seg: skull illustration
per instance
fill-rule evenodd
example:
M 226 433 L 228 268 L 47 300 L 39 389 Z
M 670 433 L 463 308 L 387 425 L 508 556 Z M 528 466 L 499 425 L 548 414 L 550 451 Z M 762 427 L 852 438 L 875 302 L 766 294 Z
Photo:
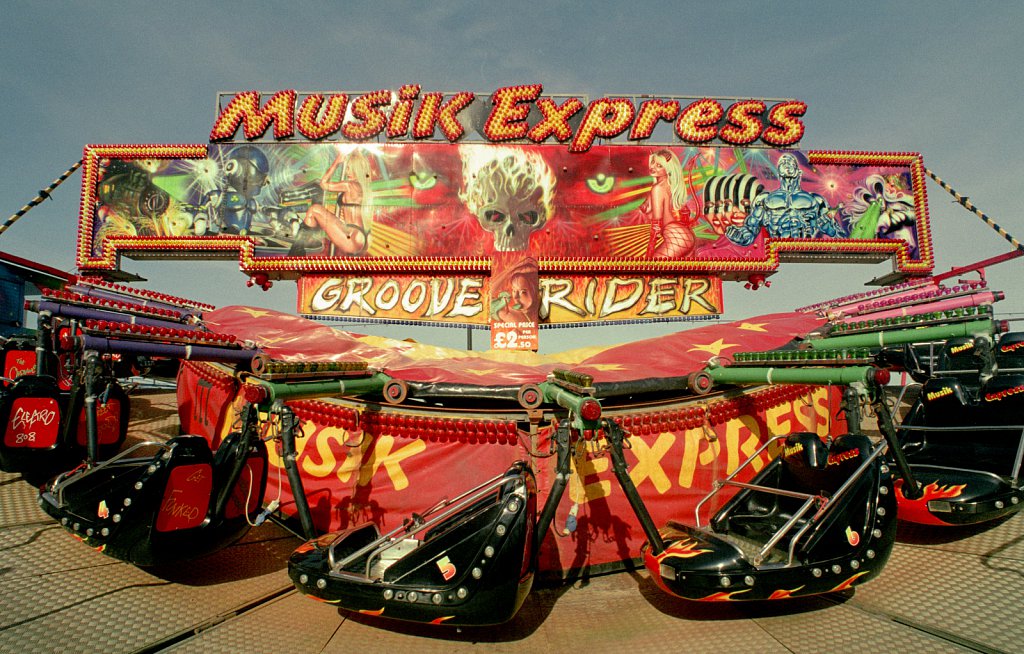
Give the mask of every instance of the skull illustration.
M 489 149 L 468 147 L 463 149 L 463 170 L 464 188 L 460 193 L 460 198 L 475 216 L 483 229 L 493 234 L 495 251 L 527 251 L 531 234 L 545 225 L 551 214 L 555 178 L 548 164 L 536 153 L 506 148 Z

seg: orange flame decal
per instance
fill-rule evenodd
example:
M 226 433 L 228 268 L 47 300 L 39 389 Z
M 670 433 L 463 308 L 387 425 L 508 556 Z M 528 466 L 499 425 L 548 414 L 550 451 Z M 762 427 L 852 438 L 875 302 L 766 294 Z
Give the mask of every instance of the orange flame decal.
M 667 557 L 691 558 L 713 551 L 709 549 L 699 549 L 695 547 L 699 542 L 693 538 L 686 538 L 675 542 L 667 546 L 664 552 L 657 558 L 660 560 Z
M 869 570 L 864 570 L 855 574 L 845 581 L 841 583 L 828 592 L 833 592 L 845 590 L 849 589 L 861 576 L 868 574 Z
M 923 487 L 921 497 L 913 500 L 906 498 L 902 491 L 903 479 L 897 479 L 894 483 L 894 488 L 899 507 L 900 518 L 908 521 L 922 524 L 941 525 L 949 524 L 939 516 L 931 513 L 928 507 L 928 502 L 932 500 L 955 498 L 962 494 L 968 484 L 946 485 L 940 486 L 937 480 Z
M 436 618 L 429 623 L 433 624 L 442 624 L 442 623 L 455 617 L 456 616 L 444 616 Z
M 358 613 L 366 615 L 377 616 L 383 615 L 385 608 L 383 607 L 377 610 L 358 610 Z
M 734 596 L 742 593 L 749 592 L 750 589 L 746 589 L 742 590 L 729 592 L 718 592 L 700 599 L 699 601 L 734 601 Z
M 300 554 L 309 552 L 315 549 L 315 543 L 312 541 L 308 541 L 300 546 L 292 553 L 295 554 Z
M 898 479 L 894 481 L 894 486 L 899 500 L 909 502 L 918 502 L 925 503 L 931 500 L 955 498 L 962 494 L 968 484 L 946 485 L 939 485 L 938 481 L 934 481 L 922 487 L 922 496 L 913 500 L 906 498 L 902 491 L 904 479 Z
M 773 592 L 767 599 L 772 600 L 787 599 L 792 597 L 796 593 L 803 589 L 806 586 L 802 585 L 798 587 L 791 590 L 780 589 Z

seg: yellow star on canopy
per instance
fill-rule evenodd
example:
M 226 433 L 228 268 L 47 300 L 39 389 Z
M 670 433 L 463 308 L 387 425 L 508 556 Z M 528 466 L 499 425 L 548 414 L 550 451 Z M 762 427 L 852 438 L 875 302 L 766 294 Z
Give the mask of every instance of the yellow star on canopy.
M 479 376 L 498 376 L 502 371 L 502 369 L 497 367 L 483 367 L 479 368 L 466 368 L 463 372 Z
M 692 352 L 697 351 L 706 352 L 716 356 L 720 355 L 723 350 L 728 348 L 737 347 L 737 344 L 724 343 L 722 338 L 719 338 L 718 340 L 712 343 L 703 345 L 697 345 L 687 351 Z
M 249 314 L 251 317 L 256 318 L 262 317 L 270 314 L 271 312 L 248 307 L 238 309 L 242 312 Z
M 589 365 L 588 367 L 598 370 L 603 371 L 617 371 L 626 370 L 627 368 L 624 364 L 612 363 L 607 364 L 597 364 Z
M 260 335 L 258 338 L 259 342 L 264 345 L 271 345 L 294 339 L 294 335 L 290 334 L 286 334 L 279 336 L 274 336 Z
M 767 323 L 750 323 L 744 322 L 739 325 L 737 329 L 760 332 L 768 332 L 764 327 Z

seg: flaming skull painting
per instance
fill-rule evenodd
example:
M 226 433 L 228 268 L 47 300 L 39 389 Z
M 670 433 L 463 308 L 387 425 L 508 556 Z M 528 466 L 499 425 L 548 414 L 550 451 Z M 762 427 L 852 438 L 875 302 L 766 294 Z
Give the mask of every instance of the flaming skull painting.
M 475 216 L 483 229 L 493 235 L 495 252 L 522 251 L 529 249 L 530 235 L 544 226 L 552 214 L 555 178 L 548 164 L 536 153 L 510 149 L 463 148 L 461 153 L 463 166 L 463 187 L 459 194 L 460 199 Z

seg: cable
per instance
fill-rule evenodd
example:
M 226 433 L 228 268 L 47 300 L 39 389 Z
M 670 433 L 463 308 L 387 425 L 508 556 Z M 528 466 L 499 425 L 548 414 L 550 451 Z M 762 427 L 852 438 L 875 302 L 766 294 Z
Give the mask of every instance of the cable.
M 50 193 L 77 170 L 82 165 L 82 160 L 79 160 L 60 176 L 56 179 L 45 189 L 41 190 L 37 196 L 31 200 L 5 222 L 0 227 L 0 235 L 31 209 L 50 197 Z
M 970 202 L 969 198 L 960 194 L 926 167 L 923 171 L 954 197 L 955 201 L 976 215 L 1012 245 L 1015 249 L 1024 251 L 1024 245 L 983 212 L 981 211 Z
M 261 526 L 271 514 L 275 512 L 280 507 L 283 490 L 283 482 L 281 469 L 277 468 L 278 484 L 278 488 L 277 497 L 267 504 L 259 514 L 254 521 L 249 522 L 252 527 Z M 279 443 L 280 424 L 272 420 L 269 420 L 267 426 L 268 437 L 263 441 L 274 441 L 275 450 Z M 272 435 L 269 434 L 276 429 L 276 433 Z M 248 509 L 248 499 L 246 506 Z M 248 521 L 248 511 L 246 515 Z

